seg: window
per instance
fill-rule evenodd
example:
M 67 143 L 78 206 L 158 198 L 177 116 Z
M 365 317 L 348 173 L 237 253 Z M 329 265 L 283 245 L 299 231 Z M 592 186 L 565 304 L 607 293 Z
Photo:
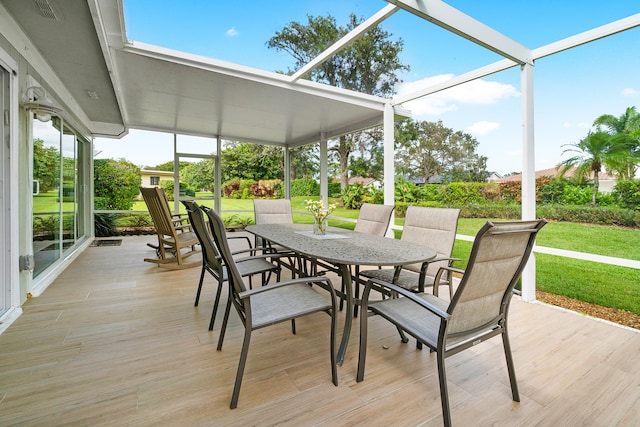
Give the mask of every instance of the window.
M 155 186 L 159 185 L 160 179 L 160 177 L 158 176 L 151 176 L 150 179 L 150 185 Z

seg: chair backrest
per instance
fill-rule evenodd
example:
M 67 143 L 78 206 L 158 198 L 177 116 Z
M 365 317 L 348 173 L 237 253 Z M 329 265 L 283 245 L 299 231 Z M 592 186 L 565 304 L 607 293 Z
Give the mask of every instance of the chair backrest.
M 375 204 L 364 203 L 361 207 L 354 231 L 380 236 L 384 236 L 387 231 L 393 210 L 394 206 Z
M 254 199 L 254 204 L 255 224 L 293 223 L 291 200 L 287 199 Z
M 241 275 L 238 270 L 228 243 L 225 226 L 222 219 L 219 214 L 209 207 L 203 206 L 200 208 L 208 217 L 215 242 L 223 262 L 227 269 L 229 282 L 233 290 L 232 300 L 238 309 L 243 310 L 244 306 L 241 301 L 237 296 L 238 293 L 247 290 Z
M 410 241 L 410 242 L 429 246 L 437 252 L 437 258 L 450 258 L 454 244 L 457 228 L 458 219 L 460 210 L 451 208 L 434 208 L 409 206 L 406 212 L 404 225 L 401 240 Z M 427 275 L 431 276 L 435 276 L 440 267 L 447 265 L 447 261 L 430 263 L 427 270 Z M 411 271 L 420 272 L 421 264 L 413 264 L 403 267 Z
M 212 269 L 214 269 L 222 278 L 222 266 L 219 252 L 207 227 L 202 210 L 201 210 L 199 204 L 193 201 L 182 201 L 183 205 L 186 207 L 189 220 L 199 242 L 203 253 L 203 261 Z
M 495 325 L 505 318 L 513 289 L 532 251 L 537 233 L 547 222 L 543 220 L 514 222 L 487 222 L 476 235 L 465 273 L 448 309 L 451 316 L 447 330 L 449 336 L 462 335 Z
M 140 191 L 147 206 L 148 210 L 158 234 L 162 235 L 175 237 L 176 231 L 172 218 L 172 214 L 169 208 L 168 200 L 163 189 L 159 187 L 140 187 Z

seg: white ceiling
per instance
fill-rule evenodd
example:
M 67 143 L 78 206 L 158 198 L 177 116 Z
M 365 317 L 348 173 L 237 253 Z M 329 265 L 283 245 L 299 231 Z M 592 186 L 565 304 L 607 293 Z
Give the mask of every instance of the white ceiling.
M 118 0 L 47 0 L 59 19 L 43 16 L 34 0 L 0 0 L 0 2 L 28 36 L 61 81 L 83 113 L 79 116 L 65 99 L 56 99 L 70 116 L 88 118 L 90 132 L 97 136 L 122 136 L 131 128 L 154 130 L 201 136 L 220 136 L 226 139 L 293 146 L 316 142 L 323 136 L 329 138 L 382 123 L 385 99 L 344 90 L 303 80 L 293 82 L 286 76 L 144 44 L 127 42 L 124 26 L 122 2 Z M 98 93 L 99 99 L 90 99 L 88 91 Z

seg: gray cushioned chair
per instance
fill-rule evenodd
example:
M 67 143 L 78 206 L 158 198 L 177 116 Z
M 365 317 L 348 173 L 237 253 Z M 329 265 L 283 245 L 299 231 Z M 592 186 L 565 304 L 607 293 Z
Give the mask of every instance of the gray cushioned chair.
M 535 221 L 488 223 L 477 233 L 465 272 L 443 266 L 436 275 L 443 275 L 448 270 L 455 270 L 464 275 L 450 303 L 427 293 L 413 293 L 401 287 L 375 279 L 368 281 L 363 293 L 362 308 L 364 314 L 369 310 L 392 323 L 403 333 L 408 333 L 436 353 L 444 424 L 450 427 L 451 421 L 444 359 L 496 336 L 502 336 L 513 400 L 519 402 L 519 396 L 508 336 L 507 321 L 508 311 L 513 289 L 531 253 L 538 231 L 546 224 L 545 220 Z M 363 381 L 366 360 L 368 325 L 369 316 L 361 315 L 357 382 Z M 369 301 L 372 286 L 382 287 L 399 294 L 399 298 L 376 301 Z
M 354 231 L 379 236 L 384 236 L 389 228 L 389 225 L 394 207 L 387 205 L 365 203 L 361 206 Z M 360 276 L 360 265 L 355 265 L 355 276 L 356 280 L 354 280 L 355 298 L 359 300 L 360 281 L 356 279 Z M 357 317 L 358 311 L 357 304 L 354 308 L 354 317 Z M 343 308 L 344 299 L 340 299 L 340 310 Z M 342 289 L 343 294 L 346 290 Z
M 438 286 L 434 286 L 436 275 L 440 267 L 451 266 L 456 259 L 451 257 L 452 250 L 454 245 L 457 228 L 457 224 L 460 210 L 448 208 L 434 208 L 409 206 L 406 211 L 404 227 L 401 240 L 426 245 L 436 250 L 438 256 L 429 262 L 407 265 L 393 269 L 375 269 L 359 271 L 359 276 L 377 279 L 395 284 L 405 289 L 423 292 L 425 287 L 432 286 L 434 295 L 438 295 L 439 286 L 449 285 L 450 298 L 453 294 L 452 274 L 448 273 L 442 278 Z
M 228 276 L 223 264 L 221 255 L 211 235 L 204 219 L 203 213 L 197 203 L 193 201 L 182 201 L 183 205 L 187 208 L 187 212 L 194 231 L 200 243 L 203 257 L 202 268 L 198 286 L 194 305 L 198 306 L 201 292 L 206 271 L 217 281 L 216 294 L 209 326 L 209 330 L 213 330 L 215 319 L 221 296 L 222 286 L 224 282 L 228 280 Z M 248 277 L 250 281 L 253 275 L 261 275 L 263 284 L 268 283 L 272 273 L 275 273 L 278 280 L 280 271 L 278 266 L 269 261 L 273 254 L 249 256 L 240 259 L 236 259 L 236 264 L 242 277 Z M 252 253 L 256 250 L 250 248 L 239 252 L 241 253 L 248 252 Z M 249 237 L 243 236 L 239 238 L 245 238 L 250 243 Z
M 330 314 L 331 323 L 330 340 L 330 360 L 333 385 L 339 385 L 336 366 L 336 322 L 337 304 L 335 291 L 330 280 L 325 277 L 316 277 L 300 278 L 276 283 L 253 289 L 247 289 L 230 251 L 226 238 L 226 232 L 222 220 L 218 214 L 209 207 L 200 208 L 208 215 L 214 237 L 228 273 L 230 297 L 227 304 L 217 349 L 221 351 L 230 310 L 232 303 L 239 315 L 245 328 L 244 338 L 230 407 L 234 409 L 237 405 L 243 374 L 248 354 L 252 331 L 261 328 L 314 313 L 323 312 Z M 296 352 L 293 347 L 289 352 Z

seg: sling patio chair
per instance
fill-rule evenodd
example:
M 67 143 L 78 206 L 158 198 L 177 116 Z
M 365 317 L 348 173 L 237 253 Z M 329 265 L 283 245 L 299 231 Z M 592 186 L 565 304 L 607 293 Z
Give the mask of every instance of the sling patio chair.
M 254 199 L 254 215 L 256 224 L 293 224 L 293 218 L 291 200 L 287 199 Z M 255 239 L 255 247 L 269 247 L 282 256 L 277 260 L 281 265 L 292 271 L 293 278 L 296 274 L 301 274 L 306 271 L 300 258 L 287 249 L 269 242 L 264 241 L 256 236 Z M 286 257 L 286 263 L 282 260 Z
M 363 203 L 360 209 L 359 213 L 354 231 L 380 236 L 384 236 L 389 228 L 389 225 L 394 207 L 393 205 Z M 355 298 L 359 300 L 360 290 L 360 283 L 357 279 L 360 275 L 360 265 L 356 265 L 355 268 L 354 282 Z M 358 311 L 357 304 L 354 308 L 354 317 L 357 317 Z M 344 299 L 340 299 L 340 310 L 343 310 Z M 343 294 L 346 291 L 342 289 Z
M 443 266 L 436 275 L 440 276 L 450 270 L 464 274 L 451 302 L 426 293 L 414 293 L 404 288 L 375 279 L 368 280 L 363 293 L 362 308 L 364 314 L 369 310 L 395 325 L 397 329 L 412 336 L 436 353 L 443 418 L 445 426 L 451 426 L 451 419 L 444 359 L 498 335 L 502 336 L 513 401 L 520 401 L 508 335 L 507 320 L 509 307 L 514 287 L 531 253 L 538 231 L 546 224 L 545 220 L 514 222 L 487 222 L 475 237 L 466 271 Z M 360 338 L 357 382 L 363 381 L 366 360 L 369 316 L 362 314 L 360 318 Z M 373 285 L 398 293 L 401 297 L 376 301 L 368 301 Z
M 453 294 L 453 274 L 448 269 L 446 276 L 436 282 L 435 277 L 440 267 L 447 266 L 451 267 L 457 259 L 451 257 L 456 235 L 458 219 L 460 210 L 449 208 L 434 208 L 410 206 L 406 210 L 405 220 L 401 240 L 426 245 L 436 250 L 437 258 L 424 263 L 401 266 L 394 268 L 364 270 L 359 272 L 358 276 L 382 280 L 412 291 L 424 292 L 425 287 L 432 286 L 434 295 L 438 296 L 439 286 L 448 285 L 450 298 Z M 360 283 L 365 282 L 359 278 Z
M 221 296 L 223 285 L 228 279 L 227 273 L 222 261 L 219 250 L 213 240 L 204 218 L 203 213 L 198 203 L 191 201 L 182 201 L 183 205 L 187 208 L 187 212 L 194 231 L 199 240 L 202 251 L 202 269 L 197 290 L 194 306 L 198 306 L 205 275 L 207 271 L 217 282 L 217 288 L 211 318 L 209 325 L 209 330 L 213 330 L 215 320 Z M 278 281 L 280 277 L 280 270 L 278 266 L 267 260 L 265 256 L 254 255 L 235 260 L 236 264 L 242 277 L 248 277 L 250 281 L 252 276 L 260 274 L 262 277 L 262 285 L 266 284 L 270 279 L 272 273 L 275 273 Z M 256 250 L 251 248 L 238 252 L 242 253 L 247 252 L 253 253 Z M 245 236 L 236 236 L 239 238 L 246 238 L 250 244 L 250 240 Z M 269 254 L 269 259 L 273 256 Z
M 156 187 L 139 187 L 154 225 L 158 238 L 158 243 L 159 259 L 145 258 L 144 261 L 153 263 L 157 263 L 160 267 L 174 269 L 191 268 L 200 265 L 200 261 L 186 263 L 185 260 L 192 255 L 200 253 L 196 246 L 199 242 L 197 236 L 193 232 L 189 223 L 184 223 L 183 219 L 177 218 L 170 212 L 167 198 L 162 188 Z M 185 248 L 189 251 L 183 252 Z
M 336 326 L 337 304 L 335 291 L 329 277 L 314 277 L 300 278 L 271 284 L 253 289 L 247 289 L 228 245 L 225 228 L 222 219 L 213 209 L 202 207 L 209 219 L 215 240 L 228 273 L 229 292 L 230 296 L 227 302 L 223 323 L 217 348 L 219 352 L 222 348 L 225 332 L 232 303 L 240 317 L 245 329 L 244 338 L 230 406 L 231 410 L 236 408 L 247 358 L 252 331 L 261 328 L 290 320 L 295 334 L 295 319 L 309 314 L 323 312 L 328 313 L 331 319 L 330 344 L 330 360 L 333 385 L 339 385 L 336 364 Z M 289 352 L 296 352 L 293 348 Z M 291 345 L 287 342 L 282 345 Z

